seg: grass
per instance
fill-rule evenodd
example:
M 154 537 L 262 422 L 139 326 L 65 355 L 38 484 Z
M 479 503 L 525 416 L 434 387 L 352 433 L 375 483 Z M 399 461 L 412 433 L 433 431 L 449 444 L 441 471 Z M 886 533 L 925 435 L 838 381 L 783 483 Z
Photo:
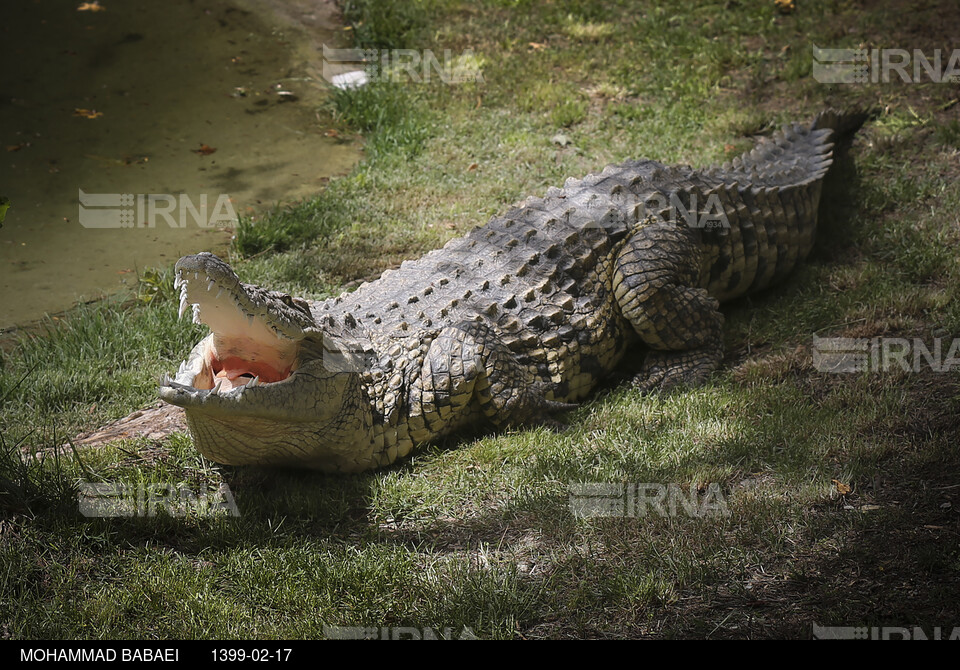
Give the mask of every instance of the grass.
M 867 12 L 841 1 L 780 14 L 773 3 L 530 2 L 512 0 L 349 3 L 343 7 L 359 47 L 471 51 L 484 80 L 455 85 L 386 83 L 332 95 L 329 112 L 344 131 L 362 133 L 366 158 L 314 198 L 286 205 L 238 227 L 233 260 L 243 279 L 311 298 L 324 298 L 458 236 L 526 196 L 621 160 L 645 156 L 671 163 L 705 164 L 726 160 L 784 121 L 808 118 L 823 106 L 878 105 L 885 111 L 859 135 L 838 188 L 826 191 L 818 244 L 805 266 L 771 291 L 726 305 L 726 357 L 722 371 L 704 389 L 643 399 L 615 379 L 569 418 L 568 431 L 522 430 L 468 437 L 429 446 L 393 468 L 350 477 L 218 466 L 197 455 L 187 434 L 120 440 L 94 449 L 54 450 L 68 437 L 152 402 L 157 376 L 176 367 L 202 330 L 177 319 L 169 271 L 144 272 L 140 297 L 84 306 L 5 345 L 0 356 L 0 632 L 11 638 L 325 638 L 343 627 L 412 628 L 485 638 L 642 637 L 810 637 L 814 626 L 954 626 L 960 613 L 958 372 L 892 370 L 842 375 L 818 372 L 812 363 L 812 336 L 951 340 L 960 335 L 956 85 L 946 84 L 832 86 L 811 77 L 810 45 L 947 47 L 946 1 L 904 11 L 895 4 Z M 198 494 L 229 486 L 241 514 L 91 518 L 80 515 L 74 497 L 81 482 L 120 483 L 144 492 L 178 485 Z M 701 496 L 716 483 L 724 513 L 660 515 L 582 518 L 570 513 L 571 483 L 672 484 Z

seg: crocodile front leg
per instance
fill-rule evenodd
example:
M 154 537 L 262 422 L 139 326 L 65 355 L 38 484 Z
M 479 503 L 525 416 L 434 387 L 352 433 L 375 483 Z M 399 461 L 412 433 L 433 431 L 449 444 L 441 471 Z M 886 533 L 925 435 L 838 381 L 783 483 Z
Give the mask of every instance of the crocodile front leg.
M 723 316 L 718 310 L 719 303 L 698 286 L 701 262 L 701 251 L 693 229 L 654 223 L 639 230 L 625 242 L 615 262 L 614 277 L 614 291 L 622 312 L 644 343 L 652 349 L 634 380 L 634 385 L 645 393 L 681 386 L 693 387 L 703 384 L 719 365 L 723 354 L 722 324 Z
M 577 406 L 546 399 L 550 384 L 534 379 L 531 371 L 522 365 L 508 348 L 502 343 L 494 329 L 480 322 L 465 322 L 455 326 L 444 328 L 430 345 L 418 377 L 412 385 L 409 396 L 412 436 L 419 440 L 448 433 L 478 414 L 485 415 L 496 427 L 549 423 L 551 414 L 572 409 Z

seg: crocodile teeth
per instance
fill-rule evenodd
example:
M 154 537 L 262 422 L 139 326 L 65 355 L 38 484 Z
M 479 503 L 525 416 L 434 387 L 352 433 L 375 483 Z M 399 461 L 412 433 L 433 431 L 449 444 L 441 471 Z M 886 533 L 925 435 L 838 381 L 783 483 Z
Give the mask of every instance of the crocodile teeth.
M 220 379 L 212 390 L 210 390 L 209 395 L 213 395 L 215 396 L 220 394 L 220 390 L 223 383 L 223 379 Z
M 259 385 L 260 383 L 259 376 L 256 376 L 250 381 L 246 384 L 246 387 L 249 388 L 255 387 Z
M 207 290 L 208 292 L 212 289 L 215 284 L 214 280 L 208 278 Z
M 199 304 L 192 304 L 193 311 L 193 323 L 198 324 L 202 324 L 200 317 L 200 308 Z
M 182 317 L 186 309 L 187 305 L 187 297 L 185 292 L 181 294 L 181 295 L 178 313 L 178 319 Z

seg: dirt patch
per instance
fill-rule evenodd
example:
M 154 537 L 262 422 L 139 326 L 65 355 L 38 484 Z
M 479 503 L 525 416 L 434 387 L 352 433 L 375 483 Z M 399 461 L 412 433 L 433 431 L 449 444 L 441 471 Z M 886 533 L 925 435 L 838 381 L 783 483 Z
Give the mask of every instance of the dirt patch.
M 116 440 L 142 438 L 157 441 L 164 439 L 174 432 L 185 432 L 187 428 L 183 409 L 163 402 L 159 402 L 154 405 L 136 411 L 97 430 L 82 433 L 73 440 L 74 447 L 97 447 Z

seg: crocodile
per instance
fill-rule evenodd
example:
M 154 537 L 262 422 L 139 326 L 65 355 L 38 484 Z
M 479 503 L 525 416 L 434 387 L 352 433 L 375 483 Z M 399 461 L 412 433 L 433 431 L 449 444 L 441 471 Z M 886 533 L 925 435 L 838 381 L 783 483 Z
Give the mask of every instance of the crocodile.
M 186 423 L 200 453 L 222 464 L 296 466 L 332 472 L 357 472 L 389 465 L 419 446 L 473 425 L 498 430 L 510 426 L 555 425 L 557 415 L 578 406 L 608 376 L 620 369 L 632 349 L 644 354 L 632 382 L 641 394 L 699 386 L 721 365 L 723 352 L 721 303 L 765 289 L 787 276 L 812 250 L 823 183 L 833 161 L 835 145 L 846 144 L 869 115 L 827 109 L 810 122 L 786 125 L 731 162 L 701 169 L 633 159 L 527 199 L 469 233 L 350 291 L 324 301 L 310 301 L 242 282 L 228 264 L 209 252 L 186 256 L 174 266 L 182 316 L 186 311 L 212 331 L 194 347 L 173 378 L 166 374 L 160 383 L 160 397 L 185 409 Z

